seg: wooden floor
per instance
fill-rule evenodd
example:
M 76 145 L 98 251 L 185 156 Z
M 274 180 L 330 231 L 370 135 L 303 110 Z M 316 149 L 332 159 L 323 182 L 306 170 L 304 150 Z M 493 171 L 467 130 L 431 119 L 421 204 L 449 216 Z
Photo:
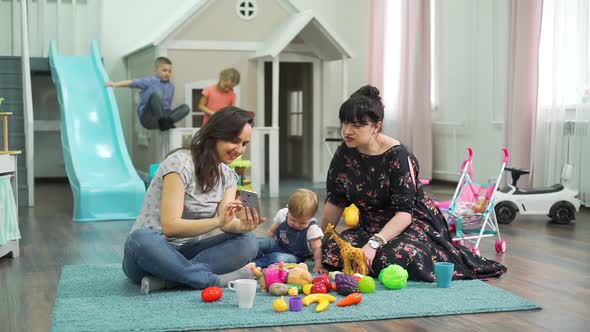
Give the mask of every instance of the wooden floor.
M 489 280 L 491 284 L 510 291 L 542 306 L 543 310 L 374 321 L 366 322 L 304 326 L 291 326 L 249 330 L 308 331 L 384 331 L 388 330 L 405 331 L 537 331 L 590 331 L 590 209 L 583 209 L 578 215 L 578 220 L 570 225 L 558 225 L 549 223 L 546 217 L 518 217 L 512 225 L 502 225 L 501 231 L 508 244 L 508 252 L 502 255 L 496 254 L 491 239 L 484 240 L 481 247 L 482 255 L 494 258 L 508 267 L 508 272 L 501 279 Z M 77 223 L 71 221 L 72 199 L 68 184 L 61 182 L 36 184 L 36 208 L 20 209 L 21 256 L 15 259 L 7 257 L 0 258 L 0 331 L 48 331 L 61 268 L 65 265 L 80 264 L 104 264 L 119 263 L 122 258 L 122 245 L 133 221 Z M 262 203 L 263 214 L 268 210 L 267 216 L 285 204 L 289 192 L 301 183 L 281 184 L 281 197 L 277 199 L 264 199 Z M 440 199 L 448 198 L 453 189 L 449 184 L 430 185 L 429 190 Z M 323 193 L 323 188 L 319 187 L 315 191 Z

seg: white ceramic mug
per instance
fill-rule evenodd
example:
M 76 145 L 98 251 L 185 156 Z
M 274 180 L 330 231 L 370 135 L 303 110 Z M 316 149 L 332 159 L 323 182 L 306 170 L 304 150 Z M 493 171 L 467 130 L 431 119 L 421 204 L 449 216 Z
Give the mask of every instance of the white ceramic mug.
M 236 296 L 238 301 L 239 308 L 246 309 L 251 309 L 253 306 L 256 293 L 257 285 L 257 281 L 250 279 L 237 279 L 228 283 L 228 288 L 236 292 Z

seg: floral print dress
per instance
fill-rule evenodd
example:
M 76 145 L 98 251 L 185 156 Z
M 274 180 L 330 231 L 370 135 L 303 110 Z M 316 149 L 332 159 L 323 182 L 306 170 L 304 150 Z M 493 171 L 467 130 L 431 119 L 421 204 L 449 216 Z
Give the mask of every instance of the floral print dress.
M 506 267 L 499 263 L 479 256 L 471 252 L 467 247 L 453 244 L 446 220 L 432 200 L 425 195 L 421 183 L 412 179 L 418 179 L 419 171 L 418 161 L 406 145 L 400 144 L 379 155 L 365 155 L 354 149 L 342 144 L 336 152 L 330 166 L 327 179 L 327 201 L 343 208 L 353 203 L 360 209 L 360 226 L 343 231 L 341 236 L 355 247 L 363 247 L 372 235 L 379 232 L 397 212 L 409 212 L 412 216 L 412 222 L 405 230 L 376 252 L 372 268 L 372 275 L 377 276 L 381 270 L 391 264 L 397 264 L 407 269 L 411 280 L 435 282 L 434 262 L 446 261 L 455 263 L 454 279 L 468 279 L 498 277 L 506 271 Z M 331 237 L 323 246 L 323 264 L 328 268 L 341 270 L 343 263 L 339 254 L 339 248 Z

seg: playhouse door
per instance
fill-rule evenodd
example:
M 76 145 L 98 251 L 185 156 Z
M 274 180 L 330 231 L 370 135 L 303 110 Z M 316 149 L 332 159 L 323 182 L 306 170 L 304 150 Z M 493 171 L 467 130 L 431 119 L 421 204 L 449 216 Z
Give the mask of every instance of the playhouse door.
M 312 113 L 313 89 L 312 64 L 305 62 L 281 62 L 279 70 L 279 107 L 280 147 L 279 158 L 281 179 L 287 178 L 301 180 L 312 180 L 313 173 L 312 166 L 312 154 L 313 150 L 312 141 L 313 120 Z M 272 82 L 272 63 L 266 63 L 265 70 L 266 82 Z M 265 104 L 265 117 L 269 123 L 272 116 L 271 105 L 270 101 Z M 269 97 L 272 87 L 267 85 L 264 93 Z

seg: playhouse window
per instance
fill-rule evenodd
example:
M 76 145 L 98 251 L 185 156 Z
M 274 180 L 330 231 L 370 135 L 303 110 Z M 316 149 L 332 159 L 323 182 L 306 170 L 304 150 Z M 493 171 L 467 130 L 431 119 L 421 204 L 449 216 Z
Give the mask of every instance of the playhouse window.
M 240 0 L 236 1 L 236 12 L 239 17 L 245 20 L 249 20 L 253 19 L 256 15 L 258 6 L 255 0 Z
M 299 137 L 303 136 L 303 92 L 298 90 L 299 91 L 290 91 L 288 94 L 288 112 L 289 116 L 288 129 L 289 136 L 294 137 Z

